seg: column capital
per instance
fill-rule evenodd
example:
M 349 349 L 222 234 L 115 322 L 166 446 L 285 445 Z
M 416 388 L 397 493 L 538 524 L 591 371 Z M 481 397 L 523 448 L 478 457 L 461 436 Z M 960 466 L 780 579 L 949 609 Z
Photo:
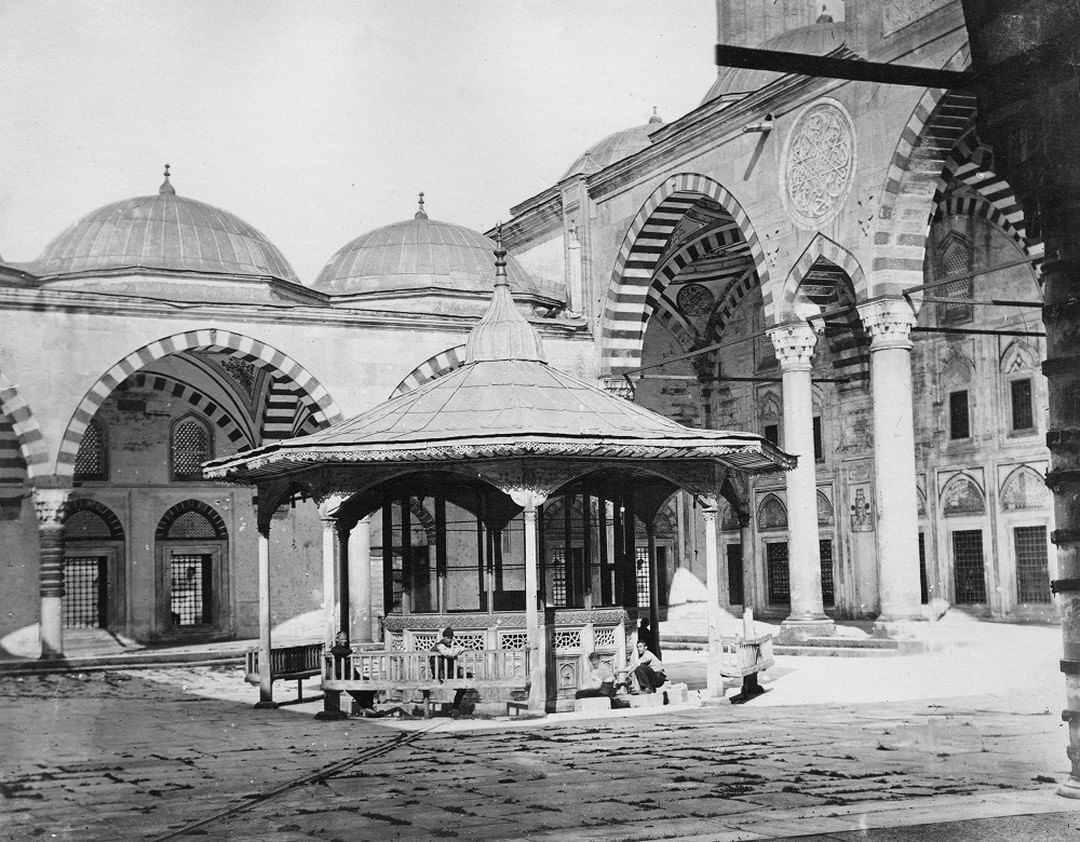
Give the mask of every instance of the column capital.
M 769 329 L 767 333 L 773 345 L 782 370 L 787 371 L 810 370 L 818 332 L 808 322 L 797 322 Z
M 901 349 L 908 350 L 912 347 L 910 332 L 916 320 L 912 306 L 904 299 L 881 299 L 860 305 L 857 309 L 864 328 L 871 339 L 871 351 L 883 349 Z
M 34 487 L 32 492 L 35 510 L 40 528 L 50 528 L 57 529 L 62 527 L 64 517 L 71 493 L 71 489 L 65 488 L 50 488 Z

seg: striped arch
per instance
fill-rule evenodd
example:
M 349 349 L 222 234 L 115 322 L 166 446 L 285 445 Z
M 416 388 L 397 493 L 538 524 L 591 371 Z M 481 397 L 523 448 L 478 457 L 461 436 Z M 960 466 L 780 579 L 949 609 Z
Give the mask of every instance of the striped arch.
M 435 519 L 423 503 L 420 498 L 410 498 L 410 508 L 411 514 L 416 524 L 422 528 L 426 535 L 428 546 L 435 546 L 437 542 L 437 532 Z
M 208 520 L 214 530 L 216 539 L 223 540 L 229 539 L 226 525 L 219 513 L 211 506 L 201 501 L 193 499 L 189 499 L 173 505 L 164 513 L 158 523 L 155 534 L 156 541 L 166 540 L 170 528 L 176 519 L 189 512 L 196 512 Z
M 606 374 L 615 376 L 640 366 L 645 324 L 651 314 L 650 305 L 655 303 L 658 294 L 653 288 L 653 280 L 659 261 L 667 249 L 671 235 L 686 212 L 702 197 L 711 198 L 732 216 L 738 233 L 745 242 L 756 268 L 768 309 L 770 303 L 767 265 L 761 245 L 742 206 L 722 185 L 704 175 L 693 173 L 679 173 L 666 178 L 645 202 L 630 224 L 613 267 L 603 321 L 602 371 Z
M 28 406 L 19 394 L 17 388 L 0 372 L 0 413 L 6 415 L 18 444 L 18 452 L 25 465 L 27 479 L 31 480 L 48 474 L 49 457 L 43 434 L 35 417 Z
M 186 402 L 196 409 L 234 445 L 239 449 L 248 449 L 254 446 L 250 433 L 242 429 L 236 419 L 215 402 L 190 385 L 176 378 L 154 372 L 138 372 L 119 385 L 118 390 L 135 389 L 150 389 Z
M 124 540 L 124 531 L 122 523 L 113 511 L 107 506 L 95 500 L 87 498 L 75 498 L 64 508 L 64 519 L 65 526 L 77 512 L 88 511 L 99 517 L 109 530 L 111 540 Z M 66 535 L 69 540 L 74 536 Z
M 157 360 L 173 354 L 196 349 L 229 352 L 255 365 L 275 371 L 296 389 L 306 394 L 317 408 L 314 413 L 320 424 L 326 426 L 341 419 L 342 415 L 333 399 L 321 384 L 297 362 L 272 346 L 247 336 L 223 329 L 209 328 L 177 334 L 155 341 L 133 352 L 111 368 L 90 388 L 74 412 L 63 437 L 56 463 L 56 475 L 71 478 L 80 440 L 91 419 L 112 391 L 132 375 Z
M 865 275 L 857 259 L 849 251 L 821 233 L 817 233 L 789 272 L 781 289 L 777 307 L 778 315 L 785 317 L 794 315 L 793 310 L 799 288 L 809 272 L 820 259 L 824 259 L 835 265 L 844 271 L 851 283 L 852 290 L 857 301 L 865 300 L 867 296 L 867 287 Z
M 391 394 L 391 398 L 400 396 L 409 392 L 429 381 L 441 376 L 463 365 L 465 360 L 465 345 L 463 344 L 446 350 L 430 358 L 416 368 L 400 382 Z
M 313 404 L 305 394 L 297 389 L 295 385 L 282 377 L 274 375 L 267 391 L 260 428 L 260 442 L 277 441 L 309 434 L 320 428 Z
M 973 126 L 959 140 L 946 161 L 937 185 L 938 213 L 942 212 L 942 204 L 958 203 L 959 208 L 966 199 L 974 208 L 979 207 L 979 214 L 1003 230 L 1023 252 L 1036 259 L 1043 256 L 1042 240 L 1028 240 L 1023 209 L 1008 182 L 991 169 L 992 152 L 979 141 Z M 949 186 L 955 182 L 965 184 L 977 192 L 983 204 L 990 206 L 984 210 L 972 197 L 948 196 Z
M 1033 257 L 1041 254 L 1042 242 L 1028 243 L 993 204 L 981 196 L 951 195 L 938 204 L 935 216 L 935 221 L 951 216 L 962 216 L 983 219 L 1002 230 L 1022 251 Z
M 922 285 L 926 236 L 933 211 L 939 178 L 949 154 L 960 138 L 975 121 L 976 97 L 963 93 L 934 88 L 926 91 L 913 111 L 894 151 L 882 190 L 874 237 L 874 255 L 872 269 L 876 284 L 870 295 L 896 294 L 907 288 Z M 970 66 L 970 50 L 965 43 L 942 69 L 963 70 Z

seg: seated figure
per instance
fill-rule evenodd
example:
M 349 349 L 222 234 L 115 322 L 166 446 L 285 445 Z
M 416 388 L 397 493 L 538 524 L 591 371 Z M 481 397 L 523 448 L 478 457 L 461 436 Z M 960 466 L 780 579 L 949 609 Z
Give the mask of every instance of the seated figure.
M 441 682 L 446 679 L 469 677 L 462 668 L 455 666 L 456 660 L 463 650 L 455 642 L 453 629 L 449 627 L 443 630 L 441 637 L 432 648 L 433 655 L 431 659 L 432 674 Z M 451 710 L 452 715 L 461 712 L 463 699 L 468 690 L 462 688 L 457 688 Z
M 610 665 L 602 662 L 599 653 L 593 652 L 588 655 L 589 668 L 582 680 L 581 687 L 575 694 L 575 698 L 614 697 L 615 675 Z
M 652 693 L 667 681 L 664 665 L 656 655 L 648 649 L 644 641 L 637 641 L 634 659 L 630 667 L 627 671 L 627 685 L 630 693 Z

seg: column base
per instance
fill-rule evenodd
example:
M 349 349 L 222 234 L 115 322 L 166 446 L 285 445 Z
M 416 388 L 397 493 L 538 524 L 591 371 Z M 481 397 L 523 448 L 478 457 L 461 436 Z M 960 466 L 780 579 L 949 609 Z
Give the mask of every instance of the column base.
M 330 721 L 345 719 L 348 719 L 348 714 L 340 710 L 323 710 L 316 713 L 313 717 L 317 720 Z
M 253 705 L 253 708 L 258 709 L 276 709 L 278 706 L 274 701 L 261 700 Z
M 872 628 L 872 637 L 896 640 L 923 640 L 929 632 L 930 626 L 928 618 L 923 616 L 905 618 L 887 619 L 878 618 Z
M 786 619 L 780 624 L 779 643 L 798 643 L 813 638 L 834 636 L 836 632 L 835 622 L 827 616 L 819 619 L 804 619 L 798 620 Z
M 1080 781 L 1071 776 L 1057 788 L 1057 794 L 1062 797 L 1074 799 L 1080 799 Z

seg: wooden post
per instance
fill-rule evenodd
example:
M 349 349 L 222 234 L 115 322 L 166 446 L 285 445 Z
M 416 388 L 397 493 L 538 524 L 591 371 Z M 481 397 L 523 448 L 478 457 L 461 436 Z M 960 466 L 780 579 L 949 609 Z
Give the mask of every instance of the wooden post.
M 270 531 L 270 519 L 267 515 L 265 522 L 258 523 L 258 575 L 259 621 L 258 670 L 260 698 L 255 707 L 260 708 L 275 707 L 272 692 L 271 659 L 272 644 L 271 637 L 271 592 L 269 539 Z
M 651 522 L 646 525 L 648 544 L 649 612 L 654 651 L 657 657 L 662 657 L 660 643 L 659 601 L 658 584 L 657 557 L 654 524 Z

